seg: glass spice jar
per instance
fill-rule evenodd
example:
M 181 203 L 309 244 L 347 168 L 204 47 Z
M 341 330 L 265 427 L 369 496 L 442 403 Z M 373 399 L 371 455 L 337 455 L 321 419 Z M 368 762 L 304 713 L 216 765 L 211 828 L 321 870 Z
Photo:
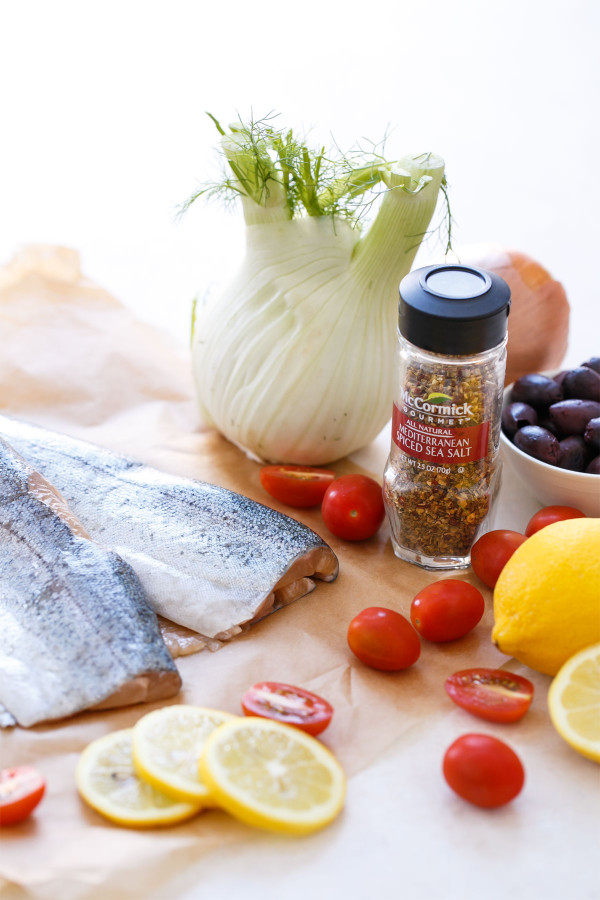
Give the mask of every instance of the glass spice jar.
M 430 570 L 469 567 L 471 547 L 484 528 L 499 489 L 501 468 L 499 449 L 502 401 L 506 361 L 507 319 L 510 306 L 510 289 L 504 280 L 492 272 L 460 265 L 428 266 L 409 273 L 400 284 L 397 375 L 393 412 L 391 450 L 384 474 L 384 500 L 391 527 L 392 546 L 397 556 Z

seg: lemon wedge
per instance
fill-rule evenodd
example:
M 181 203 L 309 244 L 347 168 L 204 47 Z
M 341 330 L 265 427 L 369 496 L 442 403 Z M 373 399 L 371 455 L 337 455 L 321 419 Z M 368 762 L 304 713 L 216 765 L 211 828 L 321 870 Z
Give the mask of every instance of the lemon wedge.
M 272 831 L 294 834 L 305 834 L 318 830 L 332 821 L 342 809 L 345 796 L 345 778 L 342 768 L 328 749 L 314 738 L 293 727 L 258 717 L 236 718 L 219 727 L 207 739 L 199 763 L 200 776 L 220 806 L 234 816 L 247 824 Z
M 139 776 L 161 791 L 176 799 L 208 806 L 213 805 L 207 788 L 200 778 L 198 768 L 198 760 L 205 742 L 209 735 L 219 726 L 235 717 L 225 712 L 188 705 L 172 705 L 152 712 L 142 717 L 133 728 L 132 749 L 134 767 Z
M 600 763 L 600 642 L 578 652 L 563 665 L 553 680 L 548 695 L 550 717 L 556 729 L 561 736 L 573 749 L 595 761 Z
M 196 814 L 201 807 L 197 804 L 176 801 L 139 778 L 133 768 L 132 755 L 132 728 L 112 732 L 90 743 L 80 755 L 76 771 L 76 782 L 80 795 L 90 806 L 107 818 L 121 825 L 141 828 L 167 825 L 182 821 Z

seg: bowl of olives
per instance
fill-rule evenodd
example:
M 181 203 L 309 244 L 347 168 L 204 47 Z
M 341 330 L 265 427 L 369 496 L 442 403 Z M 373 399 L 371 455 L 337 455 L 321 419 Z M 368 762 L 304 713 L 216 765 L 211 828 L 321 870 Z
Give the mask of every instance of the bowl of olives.
M 574 368 L 556 373 L 533 373 L 524 375 L 505 389 L 502 416 L 501 446 L 503 459 L 533 495 L 545 505 L 559 504 L 576 507 L 589 516 L 600 516 L 600 358 L 594 357 Z

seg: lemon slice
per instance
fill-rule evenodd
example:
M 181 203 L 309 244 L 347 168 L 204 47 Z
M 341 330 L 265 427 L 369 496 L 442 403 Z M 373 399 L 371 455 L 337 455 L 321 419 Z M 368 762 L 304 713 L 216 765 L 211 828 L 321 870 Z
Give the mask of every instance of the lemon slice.
M 83 799 L 98 812 L 110 820 L 122 825 L 133 827 L 149 827 L 166 825 L 178 822 L 195 815 L 200 809 L 199 805 L 175 801 L 138 777 L 133 767 L 131 747 L 133 729 L 127 729 L 113 732 L 90 743 L 80 755 L 76 771 L 76 784 Z
M 220 806 L 245 823 L 269 830 L 294 834 L 306 834 L 322 828 L 335 818 L 343 806 L 345 795 L 345 776 L 338 762 L 326 747 L 314 738 L 293 727 L 258 717 L 238 718 L 219 727 L 208 737 L 199 763 L 200 775 Z
M 555 728 L 564 740 L 580 753 L 600 763 L 600 642 L 578 652 L 563 665 L 555 677 L 549 690 L 548 701 L 550 716 Z
M 173 705 L 152 712 L 142 717 L 133 728 L 132 749 L 134 767 L 140 777 L 173 798 L 206 806 L 213 805 L 207 788 L 200 778 L 198 768 L 198 761 L 206 739 L 218 726 L 236 717 L 224 712 L 188 705 Z

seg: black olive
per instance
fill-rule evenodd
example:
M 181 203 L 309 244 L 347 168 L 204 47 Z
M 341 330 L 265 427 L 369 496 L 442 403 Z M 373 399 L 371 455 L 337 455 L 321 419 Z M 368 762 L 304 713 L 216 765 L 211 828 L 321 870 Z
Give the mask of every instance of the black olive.
M 590 419 L 584 431 L 584 439 L 591 449 L 595 451 L 600 451 L 600 417 L 595 417 L 597 418 Z
M 582 365 L 591 369 L 600 374 L 600 357 L 593 357 L 588 360 L 582 363 Z
M 577 399 L 567 399 L 554 404 L 549 409 L 549 415 L 551 420 L 562 435 L 583 434 L 589 420 L 600 416 L 600 403 L 591 400 Z
M 600 455 L 594 458 L 588 465 L 586 469 L 586 473 L 596 474 L 600 474 Z
M 582 436 L 578 435 L 572 435 L 565 438 L 559 442 L 560 448 L 559 467 L 575 471 L 583 471 L 590 458 L 589 450 Z
M 562 384 L 565 398 L 573 398 L 600 401 L 600 375 L 591 368 L 583 366 L 569 371 L 565 374 Z
M 553 379 L 539 374 L 527 374 L 516 380 L 512 388 L 511 397 L 511 402 L 523 402 L 536 408 L 544 408 L 563 399 L 563 387 Z
M 548 415 L 540 415 L 538 418 L 538 425 L 544 428 L 549 431 L 560 439 L 561 435 L 558 429 L 554 423 L 550 419 Z
M 537 414 L 534 408 L 527 404 L 518 402 L 508 404 L 504 409 L 502 415 L 502 428 L 507 435 L 512 438 L 518 429 L 526 425 L 534 425 L 538 424 L 538 419 Z
M 560 444 L 556 437 L 551 433 L 545 429 L 535 425 L 533 426 L 525 426 L 517 431 L 514 437 L 514 444 L 525 453 L 543 462 L 553 465 L 558 465 L 560 457 Z

